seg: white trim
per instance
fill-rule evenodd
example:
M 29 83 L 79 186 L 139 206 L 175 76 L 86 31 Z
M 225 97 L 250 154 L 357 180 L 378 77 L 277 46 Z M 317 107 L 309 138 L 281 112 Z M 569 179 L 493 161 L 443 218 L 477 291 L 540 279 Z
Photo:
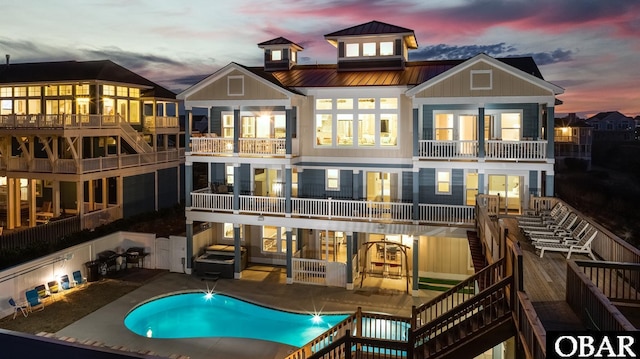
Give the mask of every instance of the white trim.
M 423 83 L 412 88 L 405 93 L 408 97 L 413 97 L 419 92 L 460 72 L 480 62 L 483 62 L 502 70 L 525 81 L 529 82 L 542 88 L 549 90 L 553 96 L 553 94 L 560 94 L 564 93 L 564 89 L 558 86 L 529 74 L 512 66 L 510 66 L 496 59 L 485 54 L 479 54 L 474 57 L 456 66 L 451 69 L 440 74 Z
M 244 75 L 229 75 L 231 76 L 227 76 L 227 96 L 244 96 Z M 241 89 L 240 93 L 231 93 L 231 84 L 232 80 L 241 80 Z
M 417 98 L 413 98 L 413 106 L 432 105 L 454 105 L 461 104 L 465 105 L 483 107 L 487 104 L 525 103 L 530 103 L 545 104 L 549 107 L 555 107 L 555 97 L 551 96 L 483 96 L 479 97 L 439 97 Z
M 337 168 L 327 168 L 325 171 L 325 190 L 330 191 L 340 191 L 341 188 L 340 183 L 340 172 L 341 170 Z M 337 178 L 334 179 L 337 180 L 337 186 L 335 187 L 330 187 L 329 184 L 329 180 L 335 178 L 330 178 L 329 176 L 329 172 L 334 170 L 337 171 Z
M 493 70 L 489 69 L 491 70 L 471 70 L 470 73 L 470 89 L 473 90 L 490 90 L 493 88 L 492 85 L 493 84 L 492 79 Z M 489 76 L 489 85 L 484 87 L 475 87 L 474 84 L 474 75 L 482 75 L 484 74 L 488 74 Z
M 435 170 L 435 195 L 451 195 L 452 193 L 452 168 L 441 168 Z M 438 178 L 438 173 L 448 173 L 448 185 L 449 190 L 445 192 L 446 191 L 440 191 L 439 188 L 439 183 L 441 183 Z M 444 183 L 444 181 L 441 182 Z
M 239 99 L 235 100 L 199 100 L 193 101 L 185 100 L 185 109 L 190 110 L 194 108 L 206 108 L 218 106 L 231 107 L 234 109 L 238 109 L 239 107 L 248 106 L 256 107 L 261 106 L 269 107 L 276 106 L 291 106 L 291 99 L 257 100 L 248 100 Z

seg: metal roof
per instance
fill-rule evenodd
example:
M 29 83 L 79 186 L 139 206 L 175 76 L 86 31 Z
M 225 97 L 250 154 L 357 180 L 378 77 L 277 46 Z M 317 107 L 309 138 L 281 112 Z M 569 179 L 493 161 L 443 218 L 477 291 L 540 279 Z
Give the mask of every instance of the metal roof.
M 303 49 L 303 47 L 283 37 L 280 37 L 260 43 L 257 45 L 260 47 L 271 45 L 293 45 L 298 48 Z
M 143 87 L 142 96 L 170 99 L 176 99 L 175 93 L 127 69 L 109 60 L 100 60 L 96 61 L 73 61 L 26 63 L 13 63 L 0 65 L 0 84 L 20 84 L 54 82 L 85 81 L 99 81 L 137 85 Z
M 377 21 L 370 21 L 372 22 L 365 23 L 327 34 L 324 37 L 331 43 L 335 45 L 336 41 L 334 40 L 340 37 L 345 37 L 388 34 L 405 34 L 404 38 L 409 48 L 417 48 L 418 46 L 414 31 L 410 29 L 389 24 Z

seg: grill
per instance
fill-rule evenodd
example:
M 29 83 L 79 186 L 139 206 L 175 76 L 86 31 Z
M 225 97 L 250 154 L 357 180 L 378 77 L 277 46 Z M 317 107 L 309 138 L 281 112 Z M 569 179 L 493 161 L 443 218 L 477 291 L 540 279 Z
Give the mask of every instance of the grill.
M 97 254 L 97 261 L 99 264 L 99 271 L 101 275 L 106 275 L 110 272 L 117 270 L 117 258 L 121 256 L 114 251 L 110 250 L 106 250 Z

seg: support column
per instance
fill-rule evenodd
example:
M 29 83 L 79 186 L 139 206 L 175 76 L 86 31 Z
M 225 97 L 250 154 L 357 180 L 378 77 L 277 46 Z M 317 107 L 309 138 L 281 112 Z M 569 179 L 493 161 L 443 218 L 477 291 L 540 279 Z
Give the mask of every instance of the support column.
M 155 211 L 158 211 L 159 207 L 159 197 L 158 199 L 159 191 L 159 183 L 158 172 L 156 169 L 154 172 L 154 189 L 155 187 L 154 194 L 154 207 Z
M 546 126 L 547 148 L 547 159 L 553 160 L 555 159 L 554 148 L 554 140 L 555 132 L 554 134 L 555 115 L 554 106 L 547 106 L 547 122 Z
M 120 207 L 120 211 L 118 219 L 119 218 L 123 218 L 124 216 L 124 180 L 123 176 L 118 176 L 117 178 L 116 176 L 117 185 L 116 183 L 117 199 L 117 203 Z
M 233 113 L 234 119 L 234 127 L 233 148 L 233 152 L 236 157 L 240 152 L 239 143 L 240 134 L 241 130 L 240 121 L 240 107 L 237 108 L 239 109 L 234 109 Z M 234 189 L 236 188 L 235 186 Z
M 52 199 L 53 211 L 54 217 L 60 216 L 61 212 L 60 193 L 60 181 L 56 180 L 52 180 Z
M 108 207 L 108 178 L 103 178 L 102 181 L 102 209 L 107 209 Z
M 483 158 L 486 156 L 485 151 L 485 137 L 484 139 L 485 133 L 484 131 L 485 127 L 485 107 L 478 107 L 478 127 L 477 131 L 478 131 L 477 135 L 478 141 L 478 157 Z
M 418 108 L 414 108 L 412 112 L 413 122 L 413 156 L 418 158 L 419 154 L 419 143 L 420 137 L 419 139 L 420 134 L 419 127 L 419 113 Z
M 15 183 L 16 179 L 7 176 L 7 212 L 6 223 L 5 225 L 7 229 L 15 229 L 15 219 L 16 215 L 15 206 L 16 199 L 15 190 Z
M 185 143 L 186 148 L 185 151 L 187 152 L 191 152 L 192 150 L 191 146 L 191 142 L 192 118 L 192 111 L 189 107 L 189 109 L 185 109 Z M 154 111 L 155 113 L 155 108 Z
M 91 180 L 86 181 L 88 182 L 88 211 L 90 212 L 94 210 L 95 208 L 95 195 L 94 180 L 89 179 Z
M 479 170 L 478 173 L 478 193 L 480 194 L 484 194 L 488 192 L 489 191 L 485 191 L 485 175 L 484 171 Z
M 413 259 L 412 260 L 412 283 L 413 295 L 417 295 L 419 290 L 419 236 L 414 236 L 413 238 L 412 255 Z
M 418 222 L 420 218 L 419 207 L 419 169 L 414 168 L 413 172 L 412 191 L 412 201 L 413 219 L 414 223 Z
M 292 192 L 292 170 L 291 165 L 285 165 L 285 182 L 284 186 L 285 194 L 285 217 L 290 218 L 292 211 L 292 198 L 291 200 Z
M 360 200 L 362 196 L 361 197 L 360 191 L 361 193 L 361 188 L 360 171 L 358 170 L 352 170 L 352 198 L 355 200 Z
M 81 219 L 84 214 L 84 183 L 83 181 L 80 181 L 76 182 L 76 208 L 77 214 L 81 217 Z
M 285 122 L 286 130 L 285 128 L 286 133 L 285 138 L 285 152 L 286 158 L 291 158 L 292 152 L 292 144 L 293 124 L 293 120 L 292 111 L 296 109 L 289 108 L 285 108 Z
M 554 184 L 554 176 L 553 172 L 547 172 L 546 175 L 546 183 L 545 196 L 549 197 L 553 197 L 555 193 Z
M 285 228 L 286 238 L 286 276 L 287 274 L 286 283 L 291 284 L 293 283 L 292 266 L 293 245 L 292 242 L 292 229 L 289 227 Z
M 36 180 L 30 179 L 28 183 L 28 192 L 29 214 L 29 227 L 33 227 L 36 226 L 36 211 L 37 207 L 36 200 Z
M 16 178 L 14 181 L 14 187 L 15 199 L 14 203 L 15 209 L 15 225 L 16 227 L 20 227 L 22 226 L 21 221 L 22 223 L 21 212 L 21 195 L 20 178 Z
M 354 249 L 352 237 L 353 237 L 353 232 L 346 232 L 347 253 L 346 264 L 346 290 L 353 290 L 354 287 L 353 282 L 353 255 Z
M 235 214 L 239 214 L 240 202 L 239 198 L 240 188 L 240 165 L 239 163 L 235 163 L 233 164 L 234 168 L 234 172 L 233 195 L 233 201 L 232 205 L 233 213 Z M 235 138 L 235 133 L 234 136 Z
M 193 252 L 193 220 L 186 220 L 186 255 L 185 262 L 186 260 L 185 272 L 190 275 L 192 270 Z
M 240 224 L 234 222 L 234 259 L 234 279 L 240 279 L 242 270 L 241 265 L 242 263 L 241 258 L 242 254 L 241 247 L 241 237 Z
M 192 200 L 191 195 L 193 183 L 193 166 L 192 162 L 186 161 L 185 162 L 185 205 L 187 208 L 192 206 Z

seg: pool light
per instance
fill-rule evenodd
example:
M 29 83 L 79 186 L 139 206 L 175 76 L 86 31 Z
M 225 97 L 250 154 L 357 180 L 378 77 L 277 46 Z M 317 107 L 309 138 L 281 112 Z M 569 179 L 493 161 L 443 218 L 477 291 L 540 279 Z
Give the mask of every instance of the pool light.
M 322 322 L 322 317 L 318 314 L 314 314 L 312 317 L 312 321 L 314 324 L 318 324 Z
M 147 332 L 146 331 L 146 335 L 148 338 L 152 338 L 152 334 L 153 334 L 151 329 L 149 328 Z

